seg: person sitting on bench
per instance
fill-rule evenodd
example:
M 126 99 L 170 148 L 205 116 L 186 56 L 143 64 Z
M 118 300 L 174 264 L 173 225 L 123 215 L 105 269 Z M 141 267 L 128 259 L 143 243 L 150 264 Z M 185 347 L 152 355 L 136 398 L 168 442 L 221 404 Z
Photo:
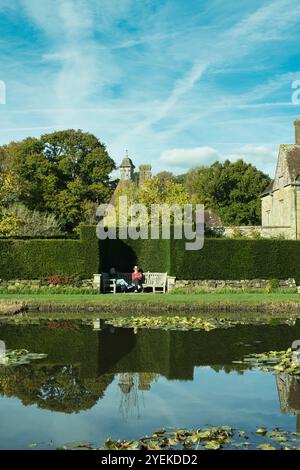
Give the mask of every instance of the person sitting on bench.
M 118 278 L 118 274 L 115 268 L 113 267 L 111 267 L 109 271 L 109 276 L 110 280 L 115 280 L 117 288 L 120 288 L 121 292 L 126 292 L 130 287 L 130 286 L 124 279 Z
M 142 290 L 143 274 L 141 270 L 139 270 L 138 266 L 134 266 L 133 271 L 131 276 L 132 278 L 132 284 L 134 287 L 134 292 L 141 292 Z

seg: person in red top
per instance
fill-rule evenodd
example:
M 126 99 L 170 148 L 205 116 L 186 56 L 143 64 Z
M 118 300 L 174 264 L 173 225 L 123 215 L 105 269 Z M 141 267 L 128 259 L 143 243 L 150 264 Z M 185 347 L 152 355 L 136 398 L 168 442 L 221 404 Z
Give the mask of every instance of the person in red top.
M 132 280 L 132 284 L 134 287 L 134 292 L 138 292 L 142 291 L 142 287 L 143 275 L 141 271 L 142 270 L 139 270 L 138 266 L 134 266 L 133 271 L 131 275 Z

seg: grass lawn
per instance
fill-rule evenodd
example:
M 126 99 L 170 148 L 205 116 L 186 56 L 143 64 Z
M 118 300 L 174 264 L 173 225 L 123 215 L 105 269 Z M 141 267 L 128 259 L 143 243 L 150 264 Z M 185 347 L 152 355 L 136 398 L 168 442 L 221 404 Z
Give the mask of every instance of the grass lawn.
M 0 294 L 0 301 L 19 301 L 39 303 L 49 302 L 68 303 L 81 303 L 111 305 L 115 304 L 118 305 L 126 303 L 153 304 L 241 304 L 275 303 L 296 302 L 300 304 L 300 295 L 296 293 L 245 293 L 241 292 L 231 293 L 217 293 L 186 294 L 153 294 L 149 293 L 137 294 L 101 294 L 97 295 L 75 294 Z

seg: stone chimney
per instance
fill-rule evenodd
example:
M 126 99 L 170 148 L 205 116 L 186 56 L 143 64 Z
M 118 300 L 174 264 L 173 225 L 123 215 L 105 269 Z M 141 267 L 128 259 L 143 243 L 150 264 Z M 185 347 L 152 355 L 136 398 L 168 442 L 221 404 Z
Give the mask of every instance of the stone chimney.
M 151 165 L 144 164 L 139 166 L 139 186 L 141 186 L 146 180 L 151 179 L 152 175 L 152 169 Z
M 294 123 L 295 127 L 295 141 L 296 145 L 300 145 L 300 119 L 296 119 Z

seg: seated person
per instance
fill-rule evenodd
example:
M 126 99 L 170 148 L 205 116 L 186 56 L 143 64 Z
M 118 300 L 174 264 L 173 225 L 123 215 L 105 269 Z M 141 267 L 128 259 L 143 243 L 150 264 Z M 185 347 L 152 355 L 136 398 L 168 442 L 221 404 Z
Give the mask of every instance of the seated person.
M 115 280 L 117 288 L 120 288 L 121 292 L 124 292 L 130 288 L 129 284 L 123 279 L 118 277 L 118 274 L 115 268 L 113 267 L 111 267 L 109 271 L 109 279 L 111 280 Z
M 142 291 L 143 275 L 142 271 L 137 267 L 139 266 L 134 266 L 133 271 L 131 276 L 132 278 L 132 284 L 134 287 L 134 292 L 138 292 Z

